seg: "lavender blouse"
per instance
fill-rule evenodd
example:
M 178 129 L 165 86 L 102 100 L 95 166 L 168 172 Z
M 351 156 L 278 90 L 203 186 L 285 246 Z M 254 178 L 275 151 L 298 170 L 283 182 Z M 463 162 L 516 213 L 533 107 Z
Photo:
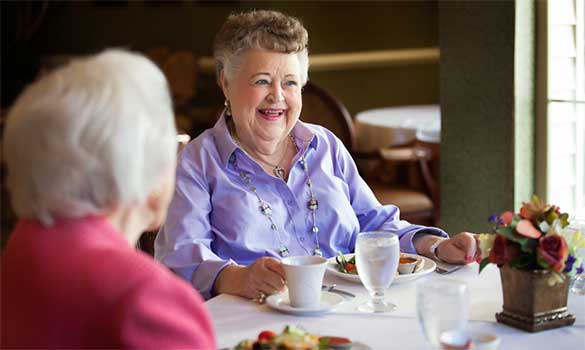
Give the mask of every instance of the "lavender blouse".
M 400 238 L 401 251 L 416 252 L 412 242 L 413 236 L 420 231 L 447 237 L 446 233 L 439 229 L 411 224 L 399 219 L 399 209 L 392 205 L 382 206 L 359 174 L 355 164 L 346 148 L 336 136 L 323 127 L 298 121 L 292 133 L 300 150 L 294 159 L 287 182 L 268 174 L 233 141 L 223 115 L 213 128 L 206 131 L 185 147 L 180 156 L 177 168 L 176 188 L 165 223 L 158 234 L 155 244 L 155 257 L 193 285 L 206 299 L 210 298 L 216 277 L 223 268 L 231 264 L 247 265 L 264 256 L 280 257 L 279 248 L 286 245 L 291 255 L 313 255 L 317 238 L 324 257 L 333 257 L 340 251 L 346 253 L 354 251 L 357 233 L 365 231 L 380 230 L 395 232 Z M 307 205 L 310 197 L 306 174 L 300 161 L 301 155 L 305 157 L 314 195 L 318 202 L 315 218 L 318 234 L 313 233 L 313 217 Z M 274 227 L 260 209 L 258 197 L 249 189 L 254 186 L 259 196 L 270 206 Z M 251 181 L 248 185 L 239 172 L 244 172 Z

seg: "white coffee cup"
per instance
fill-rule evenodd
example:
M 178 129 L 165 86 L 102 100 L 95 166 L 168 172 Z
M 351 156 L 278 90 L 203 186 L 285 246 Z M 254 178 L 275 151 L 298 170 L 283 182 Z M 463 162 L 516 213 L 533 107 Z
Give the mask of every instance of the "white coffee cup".
M 286 277 L 289 295 L 290 305 L 297 308 L 306 308 L 319 306 L 321 298 L 321 289 L 324 275 L 327 263 L 327 259 L 317 256 L 293 256 L 282 259 L 282 262 Z

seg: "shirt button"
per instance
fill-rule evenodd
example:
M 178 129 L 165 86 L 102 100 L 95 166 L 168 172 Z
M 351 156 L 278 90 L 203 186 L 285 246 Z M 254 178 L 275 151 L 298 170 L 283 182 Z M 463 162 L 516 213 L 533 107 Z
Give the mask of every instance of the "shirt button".
M 304 242 L 304 237 L 300 237 L 300 241 L 303 242 Z

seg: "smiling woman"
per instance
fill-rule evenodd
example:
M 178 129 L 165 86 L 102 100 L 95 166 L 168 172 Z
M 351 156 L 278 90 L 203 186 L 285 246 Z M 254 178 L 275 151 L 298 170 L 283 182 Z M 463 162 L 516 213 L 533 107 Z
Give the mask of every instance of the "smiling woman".
M 287 175 L 290 162 L 295 152 L 291 141 L 288 136 L 299 118 L 301 108 L 300 63 L 297 55 L 274 53 L 265 50 L 251 49 L 242 54 L 242 63 L 238 72 L 229 80 L 223 72 L 220 76 L 221 86 L 230 110 L 230 126 L 233 126 L 233 135 L 244 150 L 262 163 L 269 171 L 273 168 L 283 169 Z
M 155 257 L 193 284 L 207 299 L 218 293 L 234 294 L 258 301 L 270 300 L 269 296 L 283 290 L 286 280 L 280 259 L 290 255 L 316 255 L 329 257 L 354 251 L 357 234 L 362 231 L 381 230 L 394 232 L 399 236 L 402 251 L 431 255 L 431 245 L 442 259 L 458 263 L 470 262 L 475 252 L 475 242 L 471 234 L 462 234 L 452 239 L 438 240 L 448 235 L 440 229 L 415 225 L 400 220 L 398 207 L 392 205 L 382 206 L 361 177 L 353 160 L 341 141 L 330 131 L 321 126 L 302 122 L 299 118 L 302 106 L 302 88 L 308 79 L 308 34 L 298 19 L 278 12 L 260 10 L 230 15 L 216 36 L 214 48 L 217 78 L 226 99 L 224 112 L 214 127 L 206 131 L 189 144 L 181 154 L 177 171 L 177 188 L 165 223 L 158 235 L 155 245 Z

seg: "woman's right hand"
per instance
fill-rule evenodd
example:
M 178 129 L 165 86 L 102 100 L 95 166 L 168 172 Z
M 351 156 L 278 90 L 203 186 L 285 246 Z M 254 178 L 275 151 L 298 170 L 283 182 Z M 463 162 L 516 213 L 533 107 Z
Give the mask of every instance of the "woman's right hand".
M 285 286 L 285 275 L 281 262 L 277 259 L 270 257 L 263 257 L 258 259 L 250 265 L 245 267 L 233 265 L 225 268 L 221 271 L 216 280 L 215 287 L 215 292 L 219 294 L 224 293 L 237 295 L 251 299 L 259 299 L 262 294 L 266 296 L 282 291 Z

